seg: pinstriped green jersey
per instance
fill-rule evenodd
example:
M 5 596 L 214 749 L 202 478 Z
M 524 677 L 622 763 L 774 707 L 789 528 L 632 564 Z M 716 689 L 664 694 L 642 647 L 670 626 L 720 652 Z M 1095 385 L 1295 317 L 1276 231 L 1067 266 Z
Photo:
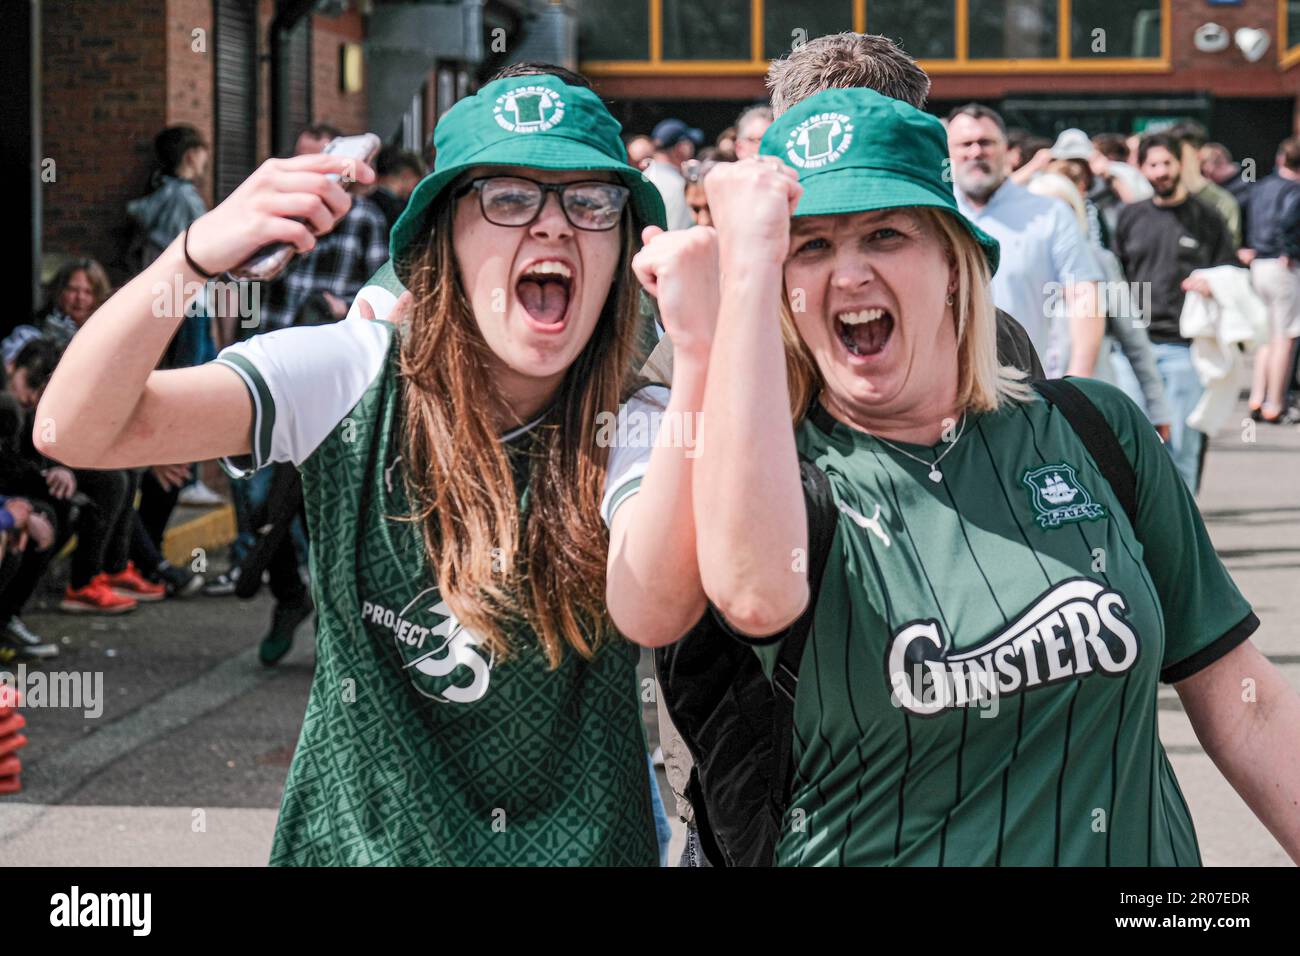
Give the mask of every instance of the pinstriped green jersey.
M 311 543 L 312 592 L 317 610 L 317 670 L 284 793 L 270 862 L 301 865 L 658 865 L 635 670 L 638 649 L 612 634 L 588 662 L 570 651 L 553 671 L 531 632 L 515 633 L 516 655 L 497 661 L 443 602 L 425 561 L 418 526 L 399 518 L 409 513 L 401 470 L 398 337 L 390 325 L 353 316 L 335 325 L 269 333 L 227 350 L 217 359 L 247 382 L 255 407 L 252 462 L 226 463 L 238 475 L 270 461 L 291 461 L 300 467 Z M 639 487 L 650 446 L 613 450 L 602 511 L 606 518 Z M 528 484 L 534 432 L 529 425 L 503 437 L 522 499 Z M 371 286 L 362 292 L 382 317 L 392 308 L 393 296 Z
M 1060 412 L 1040 398 L 970 419 L 932 481 L 926 466 L 818 411 L 800 426 L 798 448 L 828 474 L 840 513 L 801 668 L 795 710 L 795 775 L 792 803 L 776 856 L 780 865 L 1197 865 L 1200 861 L 1192 820 L 1157 733 L 1157 683 L 1182 680 L 1243 642 L 1259 624 L 1213 550 L 1198 511 L 1158 438 L 1137 407 L 1115 388 L 1083 379 L 1077 382 L 1105 415 L 1136 471 L 1139 507 L 1134 528 L 1080 440 Z M 901 446 L 929 463 L 946 447 Z M 780 640 L 757 648 L 769 669 Z

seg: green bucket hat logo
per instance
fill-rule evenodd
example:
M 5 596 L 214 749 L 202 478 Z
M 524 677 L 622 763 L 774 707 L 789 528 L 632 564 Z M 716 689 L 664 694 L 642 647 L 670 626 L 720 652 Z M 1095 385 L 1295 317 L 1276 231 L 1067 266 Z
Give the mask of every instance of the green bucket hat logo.
M 544 132 L 553 128 L 563 120 L 565 113 L 565 105 L 558 92 L 545 86 L 527 86 L 503 94 L 497 98 L 494 113 L 495 119 L 502 128 L 514 133 L 529 133 Z
M 853 142 L 853 124 L 850 117 L 842 113 L 825 113 L 812 116 L 792 129 L 786 143 L 786 155 L 791 164 L 802 169 L 817 169 L 834 162 L 842 156 Z
M 763 137 L 760 154 L 776 157 L 796 169 L 803 192 L 794 216 L 841 215 L 896 208 L 925 207 L 939 209 L 960 223 L 978 243 L 993 274 L 999 261 L 999 244 L 959 211 L 951 182 L 946 133 L 941 123 L 934 117 L 906 103 L 865 88 L 827 89 L 802 101 L 778 118 Z
M 630 206 L 638 232 L 646 225 L 666 226 L 662 195 L 640 170 L 628 165 L 620 125 L 592 89 L 568 85 L 551 73 L 500 79 L 484 85 L 476 94 L 463 98 L 442 116 L 435 130 L 436 166 L 416 187 L 390 235 L 389 243 L 393 266 L 399 280 L 406 281 L 413 253 L 429 240 L 429 210 L 444 193 L 467 174 L 498 167 L 611 174 L 631 191 Z

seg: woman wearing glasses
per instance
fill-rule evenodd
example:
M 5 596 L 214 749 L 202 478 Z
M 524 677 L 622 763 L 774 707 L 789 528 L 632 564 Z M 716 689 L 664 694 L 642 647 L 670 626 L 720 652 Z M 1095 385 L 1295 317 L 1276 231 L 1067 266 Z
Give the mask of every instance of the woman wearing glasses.
M 659 193 L 626 161 L 618 125 L 593 93 L 546 73 L 498 80 L 453 107 L 436 128 L 437 167 L 417 188 L 391 236 L 392 267 L 365 289 L 347 319 L 334 325 L 269 333 L 228 349 L 207 367 L 151 372 L 180 318 L 160 320 L 150 312 L 151 286 L 177 272 L 192 280 L 231 268 L 270 240 L 308 249 L 349 207 L 345 192 L 327 177 L 344 166 L 326 154 L 269 161 L 150 268 L 109 302 L 79 336 L 48 389 L 39 418 L 56 423 L 44 450 L 68 462 L 109 467 L 225 456 L 231 473 L 246 474 L 274 460 L 300 467 L 313 548 L 312 589 L 318 611 L 317 666 L 304 726 L 286 784 L 271 862 L 284 864 L 655 865 L 657 858 L 635 674 L 636 648 L 613 634 L 605 603 L 606 574 L 620 596 L 620 618 L 670 603 L 679 610 L 654 618 L 657 627 L 682 633 L 702 608 L 690 510 L 651 526 L 639 499 L 672 498 L 690 484 L 685 450 L 619 439 L 610 419 L 649 421 L 668 394 L 646 389 L 620 409 L 634 367 L 638 304 L 632 261 L 641 229 L 664 221 Z M 702 394 L 703 349 L 692 349 L 667 413 L 696 410 Z M 664 322 L 686 342 L 699 341 L 669 303 Z

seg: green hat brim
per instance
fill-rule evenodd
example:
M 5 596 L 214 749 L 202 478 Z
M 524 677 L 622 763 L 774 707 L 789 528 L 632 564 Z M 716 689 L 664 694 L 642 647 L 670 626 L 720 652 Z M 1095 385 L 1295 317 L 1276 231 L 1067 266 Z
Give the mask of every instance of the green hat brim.
M 639 170 L 613 159 L 599 149 L 573 139 L 536 136 L 527 143 L 526 162 L 522 161 L 520 143 L 516 140 L 507 140 L 487 146 L 464 162 L 429 174 L 416 186 L 405 209 L 394 226 L 390 236 L 390 256 L 401 277 L 404 257 L 425 232 L 426 213 L 450 183 L 467 170 L 484 166 L 510 166 L 562 171 L 613 171 L 631 191 L 630 204 L 638 223 L 637 233 L 647 224 L 666 228 L 666 214 L 661 193 Z
M 930 186 L 901 171 L 852 167 L 831 168 L 802 176 L 800 182 L 804 190 L 794 215 L 798 217 L 848 214 L 906 207 L 929 207 L 941 209 L 956 218 L 979 243 L 989 265 L 991 275 L 996 273 L 1000 256 L 999 242 L 977 227 L 956 208 L 951 192 L 939 194 Z

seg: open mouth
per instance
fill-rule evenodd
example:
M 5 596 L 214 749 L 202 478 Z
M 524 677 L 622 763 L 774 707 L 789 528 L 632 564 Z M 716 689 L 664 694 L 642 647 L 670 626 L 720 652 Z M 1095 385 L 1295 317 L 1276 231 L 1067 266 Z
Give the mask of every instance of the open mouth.
M 552 259 L 531 264 L 519 278 L 516 285 L 516 296 L 531 318 L 541 325 L 555 325 L 561 323 L 567 313 L 573 284 L 573 272 L 567 264 Z
M 851 355 L 862 357 L 879 354 L 886 346 L 893 332 L 895 320 L 891 312 L 882 308 L 870 308 L 855 311 L 841 312 L 834 317 L 834 324 L 837 335 Z

